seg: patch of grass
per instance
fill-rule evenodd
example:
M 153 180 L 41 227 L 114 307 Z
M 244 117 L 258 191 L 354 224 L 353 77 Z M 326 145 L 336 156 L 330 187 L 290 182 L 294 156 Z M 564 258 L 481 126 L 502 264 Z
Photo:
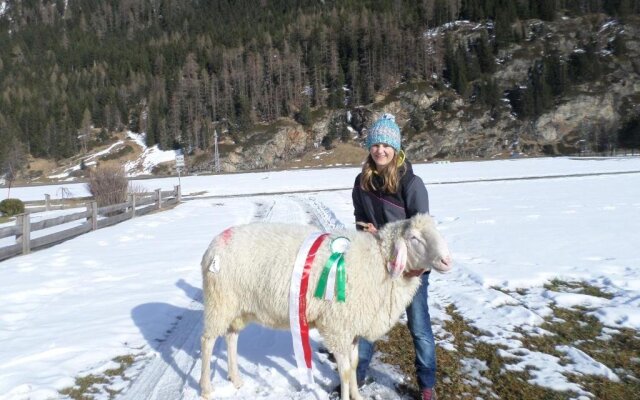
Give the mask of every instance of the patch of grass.
M 107 370 L 103 373 L 107 376 L 113 377 L 116 376 L 124 376 L 124 371 L 129 367 L 135 362 L 135 357 L 132 355 L 125 355 L 123 356 L 118 356 L 113 359 L 114 362 L 119 363 L 119 367 Z
M 547 318 L 547 321 L 541 327 L 557 335 L 556 340 L 556 344 L 571 344 L 577 341 L 587 341 L 592 340 L 599 335 L 602 331 L 603 326 L 597 318 L 586 313 L 589 310 L 582 308 L 568 309 L 556 307 L 552 307 L 554 318 Z M 562 321 L 557 321 L 558 318 Z
M 415 360 L 415 352 L 410 332 L 405 324 L 398 324 L 387 334 L 387 339 L 376 343 L 377 348 L 382 354 L 381 361 L 393 365 L 399 368 L 405 376 L 404 382 L 400 384 L 396 388 L 400 394 L 415 398 L 421 397 L 416 379 Z M 467 381 L 460 368 L 461 354 L 455 351 L 446 350 L 439 346 L 436 349 L 438 372 L 436 388 L 439 396 L 447 399 L 462 398 L 474 399 L 476 395 L 469 397 L 458 397 L 463 393 L 470 393 L 479 394 L 478 390 Z M 442 396 L 447 393 L 446 397 Z
M 105 161 L 113 160 L 117 160 L 118 159 L 134 152 L 134 151 L 133 147 L 129 145 L 125 145 L 125 146 L 112 153 L 107 154 L 100 157 L 100 160 Z
M 489 387 L 485 385 L 473 386 L 470 390 L 476 390 L 478 396 L 483 397 L 491 393 L 502 399 L 536 400 L 540 399 L 551 400 L 562 400 L 571 398 L 570 393 L 557 392 L 529 383 L 531 377 L 528 372 L 505 371 L 504 365 L 513 362 L 502 357 L 498 354 L 499 346 L 475 340 L 481 336 L 492 336 L 487 332 L 483 332 L 469 324 L 457 311 L 451 304 L 446 310 L 452 320 L 445 323 L 445 329 L 455 335 L 454 344 L 461 355 L 466 358 L 472 358 L 484 361 L 487 367 L 487 371 L 482 371 L 481 375 L 493 384 Z M 465 393 L 470 393 L 468 388 Z
M 532 376 L 527 372 L 518 372 L 506 371 L 504 366 L 513 361 L 505 359 L 498 354 L 499 347 L 475 339 L 484 336 L 492 336 L 487 332 L 483 332 L 469 324 L 457 311 L 454 306 L 449 305 L 446 310 L 451 319 L 444 324 L 445 330 L 453 335 L 452 342 L 456 351 L 448 350 L 439 345 L 436 350 L 438 369 L 436 389 L 441 398 L 452 399 L 478 399 L 476 398 L 515 400 L 566 400 L 575 397 L 575 393 L 554 391 L 528 383 Z M 405 383 L 398 386 L 399 393 L 419 398 L 418 386 L 415 379 L 414 352 L 411 336 L 405 324 L 398 324 L 389 333 L 386 341 L 377 342 L 378 350 L 383 353 L 381 358 L 384 362 L 398 367 L 406 376 Z M 483 371 L 479 371 L 482 381 L 466 374 L 463 364 L 466 359 L 476 359 L 482 361 L 488 368 Z
M 620 377 L 620 381 L 616 382 L 600 376 L 586 375 L 569 375 L 569 380 L 578 384 L 590 392 L 599 400 L 611 400 L 636 398 L 640 392 L 640 362 L 638 358 L 640 354 L 640 337 L 636 331 L 629 329 L 622 329 L 615 331 L 606 338 L 602 336 L 603 326 L 597 318 L 587 314 L 587 310 L 582 308 L 568 309 L 552 307 L 553 313 L 541 327 L 554 335 L 542 336 L 525 336 L 522 341 L 525 347 L 535 351 L 543 352 L 561 358 L 566 358 L 564 354 L 556 350 L 556 346 L 561 345 L 573 346 L 583 351 L 595 360 L 607 366 Z
M 79 377 L 75 379 L 75 384 L 73 387 L 65 388 L 59 391 L 60 394 L 65 395 L 74 400 L 93 400 L 94 398 L 93 394 L 99 393 L 99 389 L 95 386 L 107 384 L 109 381 L 104 377 L 91 374 L 84 377 Z
M 528 383 L 528 380 L 532 378 L 528 372 L 516 372 L 512 371 L 504 372 L 491 375 L 494 377 L 492 390 L 496 393 L 499 399 L 512 400 L 567 400 L 576 398 L 577 394 L 570 392 L 559 392 Z
M 571 361 L 564 352 L 557 350 L 558 346 L 570 346 L 580 350 L 612 370 L 621 379 L 616 382 L 605 377 L 575 373 L 567 373 L 567 379 L 579 385 L 599 400 L 617 400 L 637 398 L 640 391 L 640 332 L 630 329 L 608 329 L 594 316 L 589 314 L 589 309 L 579 307 L 568 309 L 552 306 L 553 315 L 546 317 L 540 328 L 549 334 L 538 335 L 522 330 L 516 330 L 525 349 L 552 355 L 559 359 L 560 364 L 565 365 Z M 529 383 L 533 368 L 522 371 L 507 371 L 505 366 L 518 360 L 500 357 L 499 346 L 483 342 L 481 338 L 492 336 L 490 332 L 484 332 L 474 327 L 459 314 L 453 305 L 449 305 L 446 310 L 450 318 L 442 327 L 453 336 L 449 339 L 455 350 L 447 350 L 439 346 L 437 350 L 438 370 L 437 391 L 441 398 L 446 394 L 446 399 L 476 399 L 565 400 L 578 397 L 578 393 L 555 391 Z M 378 342 L 378 349 L 383 353 L 382 360 L 399 368 L 406 376 L 406 381 L 398 387 L 399 392 L 414 397 L 419 396 L 415 379 L 414 352 L 411 338 L 406 325 L 399 324 L 389 333 L 387 342 Z M 569 282 L 554 280 L 544 287 L 549 290 L 584 294 L 606 298 L 613 297 L 599 288 L 583 282 Z M 468 372 L 470 367 L 465 367 L 465 362 L 476 359 L 486 365 L 486 370 L 474 371 L 482 377 L 476 379 Z M 517 297 L 513 291 L 496 286 L 492 289 Z M 519 296 L 527 295 L 527 289 L 516 290 Z
M 524 347 L 531 350 L 548 354 L 560 358 L 564 357 L 564 353 L 560 352 L 556 350 L 556 346 L 560 344 L 557 337 L 554 335 L 531 335 L 524 331 L 516 328 L 516 331 L 522 334 L 521 342 L 522 342 Z
M 158 164 L 152 168 L 151 174 L 155 176 L 168 176 L 172 174 L 173 170 L 172 166 L 170 166 L 166 164 Z
M 553 279 L 552 281 L 544 285 L 545 289 L 558 292 L 566 292 L 582 294 L 609 299 L 613 298 L 613 295 L 605 292 L 601 289 L 595 286 L 589 284 L 585 282 L 574 282 L 564 281 L 557 279 Z
M 103 391 L 107 393 L 109 399 L 113 399 L 121 392 L 105 387 L 114 382 L 117 377 L 123 380 L 129 380 L 124 375 L 125 371 L 135 362 L 135 355 L 126 355 L 114 358 L 113 361 L 119 364 L 118 367 L 105 370 L 101 375 L 91 374 L 76 378 L 74 386 L 59 390 L 59 393 L 68 397 L 74 400 L 93 400 Z M 103 398 L 104 394 L 99 397 Z

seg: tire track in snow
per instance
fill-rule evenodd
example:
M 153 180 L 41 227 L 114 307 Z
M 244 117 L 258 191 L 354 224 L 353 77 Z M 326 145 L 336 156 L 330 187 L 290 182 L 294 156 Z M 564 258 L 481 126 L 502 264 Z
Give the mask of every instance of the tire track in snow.
M 345 229 L 344 225 L 335 215 L 331 209 L 319 201 L 315 197 L 295 195 L 290 196 L 301 205 L 309 216 L 311 220 L 310 223 L 320 228 L 324 231 L 329 231 L 339 229 Z

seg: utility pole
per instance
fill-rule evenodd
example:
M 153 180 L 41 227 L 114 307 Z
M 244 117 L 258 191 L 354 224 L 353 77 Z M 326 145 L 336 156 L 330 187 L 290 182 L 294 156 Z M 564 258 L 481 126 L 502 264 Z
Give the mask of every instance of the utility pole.
M 214 164 L 215 172 L 218 173 L 220 172 L 220 163 L 219 156 L 218 143 L 218 139 L 217 130 L 214 129 Z

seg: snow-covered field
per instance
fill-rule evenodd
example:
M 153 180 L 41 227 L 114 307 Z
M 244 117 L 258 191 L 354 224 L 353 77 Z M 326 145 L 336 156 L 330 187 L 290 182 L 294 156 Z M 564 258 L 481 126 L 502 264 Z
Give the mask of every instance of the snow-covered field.
M 209 241 L 226 227 L 259 219 L 297 223 L 321 222 L 353 228 L 350 187 L 357 172 L 356 167 L 191 177 L 182 177 L 183 193 L 203 196 L 165 212 L 134 219 L 115 226 L 92 232 L 51 248 L 0 262 L 0 400 L 61 398 L 57 390 L 74 384 L 74 378 L 114 367 L 113 357 L 135 353 L 140 361 L 126 374 L 134 381 L 116 380 L 109 388 L 123 391 L 123 398 L 197 399 L 199 323 L 201 317 L 199 260 Z M 542 159 L 415 165 L 416 172 L 427 183 L 432 212 L 454 255 L 454 271 L 446 275 L 431 274 L 430 296 L 432 316 L 440 346 L 452 347 L 442 329 L 446 306 L 452 304 L 470 324 L 493 335 L 489 339 L 517 361 L 509 367 L 532 372 L 534 383 L 557 390 L 569 389 L 586 396 L 586 390 L 569 381 L 563 372 L 577 372 L 617 379 L 616 373 L 569 345 L 556 349 L 568 356 L 561 362 L 544 353 L 521 352 L 518 329 L 533 331 L 551 311 L 552 304 L 562 307 L 585 306 L 610 330 L 629 328 L 640 330 L 640 178 L 640 158 L 587 159 L 547 158 Z M 246 384 L 238 391 L 226 380 L 225 344 L 219 342 L 215 349 L 214 384 L 217 399 L 291 399 L 326 398 L 325 390 L 339 381 L 325 354 L 315 353 L 317 388 L 300 387 L 288 333 L 251 326 L 240 335 L 240 370 Z M 555 278 L 589 283 L 614 296 L 610 299 L 548 290 L 542 285 Z M 56 187 L 12 188 L 12 198 L 40 199 Z M 391 368 L 376 360 L 372 373 L 377 380 L 391 384 L 402 377 Z M 178 179 L 140 181 L 147 189 L 170 189 Z M 387 385 L 372 385 L 368 390 L 379 398 L 394 398 Z M 85 195 L 83 184 L 64 184 L 75 195 Z M 516 289 L 528 289 L 525 297 L 504 293 Z M 316 192 L 289 194 L 263 194 L 307 190 Z M 315 335 L 312 345 L 317 349 L 320 339 Z M 223 195 L 241 195 L 236 197 L 203 198 Z

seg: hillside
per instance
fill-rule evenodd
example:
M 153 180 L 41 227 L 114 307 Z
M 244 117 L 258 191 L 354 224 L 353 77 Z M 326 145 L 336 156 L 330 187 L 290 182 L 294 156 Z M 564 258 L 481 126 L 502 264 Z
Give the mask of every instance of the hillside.
M 0 16 L 0 157 L 3 175 L 31 180 L 53 162 L 67 168 L 121 138 L 124 132 L 144 133 L 145 145 L 163 150 L 182 149 L 191 159 L 190 172 L 213 171 L 213 138 L 217 132 L 223 171 L 281 168 L 321 147 L 331 149 L 339 140 L 357 149 L 367 133 L 364 129 L 380 112 L 393 112 L 403 128 L 404 146 L 413 160 L 488 158 L 545 154 L 608 153 L 640 147 L 638 37 L 640 1 L 525 0 L 343 1 L 275 1 L 201 2 L 86 0 L 52 1 L 1 1 Z M 30 157 L 42 160 L 30 165 Z M 123 163 L 133 154 L 123 154 Z

